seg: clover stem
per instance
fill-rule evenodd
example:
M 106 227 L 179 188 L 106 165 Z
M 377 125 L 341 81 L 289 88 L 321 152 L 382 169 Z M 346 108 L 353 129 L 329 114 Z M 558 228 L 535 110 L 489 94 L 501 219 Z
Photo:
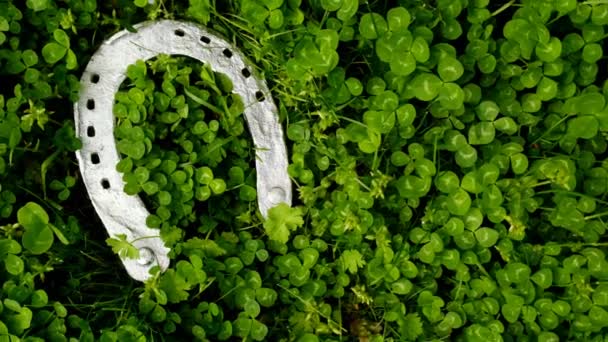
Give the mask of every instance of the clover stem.
M 353 98 L 349 100 L 345 103 L 335 108 L 336 111 L 339 111 L 345 108 L 357 99 L 353 97 Z
M 513 5 L 516 1 L 517 0 L 512 0 L 507 3 L 506 3 L 498 9 L 491 14 L 492 18 L 493 17 L 499 14 L 507 9 Z
M 476 263 L 475 264 L 482 273 L 486 276 L 490 278 L 492 278 L 491 276 L 483 266 L 481 263 L 478 262 Z
M 548 22 L 547 22 L 546 26 L 553 24 L 555 22 L 564 16 L 565 15 L 558 15 L 558 16 L 554 18 Z
M 234 291 L 243 286 L 241 285 L 237 285 L 233 287 L 233 288 L 229 290 L 224 294 L 215 300 L 214 303 L 216 303 L 218 302 L 230 294 Z
M 539 182 L 530 186 L 532 188 L 536 187 L 541 186 L 547 185 L 552 183 L 552 181 L 550 180 L 545 180 L 547 181 Z
M 374 152 L 374 158 L 372 162 L 372 169 L 373 171 L 377 170 L 377 169 L 379 165 L 376 165 L 379 163 L 378 158 L 378 150 L 377 148 Z
M 286 35 L 295 32 L 299 32 L 306 31 L 302 28 L 296 28 L 298 29 L 294 29 L 278 32 L 280 33 L 275 33 L 267 37 L 268 40 L 278 37 L 282 35 Z
M 335 323 L 332 318 L 326 315 L 320 311 L 312 304 L 307 300 L 304 299 L 289 289 L 280 284 L 277 284 L 277 286 L 304 304 L 307 308 L 308 309 L 315 312 L 320 316 L 325 318 L 326 319 L 330 322 L 334 322 Z M 340 330 L 346 331 L 347 330 L 342 327 Z
M 145 236 L 139 237 L 130 241 L 131 244 L 141 240 L 153 238 L 160 238 L 160 235 L 155 235 L 157 236 Z
M 261 222 L 259 223 L 257 223 L 253 225 L 248 226 L 241 228 L 238 229 L 241 231 L 252 229 L 262 225 L 263 223 Z
M 585 220 L 589 220 L 601 217 L 606 216 L 608 215 L 608 211 L 607 211 L 605 212 L 604 212 L 592 215 L 586 216 L 584 218 Z
M 240 184 L 230 188 L 226 189 L 226 191 L 230 191 L 240 188 L 246 184 L 244 183 L 242 183 Z
M 368 128 L 368 126 L 360 122 L 349 118 L 344 116 L 338 115 L 336 116 L 340 119 L 342 119 L 348 121 L 352 123 L 360 125 L 366 128 Z
M 573 243 L 553 244 L 549 245 L 549 247 L 553 247 L 556 246 L 561 247 L 576 248 L 580 248 L 585 246 L 590 247 L 603 247 L 608 246 L 608 242 L 599 242 L 597 243 Z M 537 247 L 543 248 L 548 247 L 545 245 L 537 245 Z
M 216 279 L 215 277 L 211 277 L 207 283 L 203 286 L 199 288 L 199 293 L 192 298 L 195 299 L 214 283 L 215 279 Z
M 368 192 L 372 190 L 358 178 L 355 178 L 355 179 L 357 182 L 358 183 L 365 189 L 366 189 Z
M 603 4 L 608 4 L 608 0 L 591 0 L 589 1 L 585 1 L 578 4 L 582 5 L 586 5 Z
M 536 195 L 539 195 L 553 193 L 565 193 L 576 196 L 588 198 L 593 199 L 597 202 L 599 203 L 606 204 L 608 205 L 608 201 L 604 201 L 588 195 L 582 193 L 570 191 L 556 189 L 552 189 L 550 190 L 546 190 L 537 192 Z
M 438 147 L 437 149 L 438 141 L 438 136 L 435 136 L 433 147 L 433 164 L 437 166 L 438 166 L 437 163 Z
M 574 115 L 572 114 L 568 114 L 555 123 L 547 130 L 532 142 L 530 145 L 533 145 L 539 141 L 546 135 L 552 131 L 554 129 L 560 125 L 566 120 L 572 116 Z
M 49 198 L 45 199 L 42 198 L 32 191 L 22 186 L 18 185 L 16 186 L 30 195 L 37 199 L 42 203 L 44 203 L 48 205 L 57 211 L 62 211 L 63 207 L 54 201 L 50 199 Z
M 220 114 L 224 112 L 222 110 L 206 101 L 192 93 L 185 88 L 184 87 L 184 91 L 187 96 L 191 99 L 199 104 L 204 106 L 213 111 L 219 114 Z
M 47 158 L 44 161 L 41 165 L 41 179 L 43 194 L 43 196 L 45 200 L 47 199 L 46 182 L 46 174 L 48 169 L 53 162 L 59 155 L 62 150 L 58 149 L 54 152 Z

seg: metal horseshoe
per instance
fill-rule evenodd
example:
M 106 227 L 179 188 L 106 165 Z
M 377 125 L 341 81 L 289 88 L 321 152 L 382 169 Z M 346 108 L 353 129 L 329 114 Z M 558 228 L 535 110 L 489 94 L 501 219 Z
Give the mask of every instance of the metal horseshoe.
M 130 196 L 123 192 L 124 184 L 121 174 L 116 171 L 116 165 L 120 159 L 115 143 L 113 106 L 116 93 L 126 77 L 127 67 L 139 60 L 148 60 L 160 54 L 188 56 L 204 63 L 209 63 L 213 70 L 224 74 L 232 80 L 235 93 L 241 96 L 245 106 L 244 115 L 256 149 L 256 161 L 258 204 L 260 211 L 265 218 L 270 208 L 282 202 L 291 205 L 292 191 L 287 169 L 288 164 L 287 153 L 277 109 L 264 81 L 256 77 L 238 49 L 203 27 L 191 23 L 167 20 L 136 24 L 136 32 L 121 31 L 104 42 L 92 57 L 82 76 L 80 97 L 74 108 L 77 136 L 82 140 L 82 147 L 76 154 L 83 180 L 93 205 L 110 236 L 124 234 L 140 251 L 139 259 L 121 259 L 130 277 L 142 282 L 151 277 L 149 270 L 157 264 L 163 272 L 169 266 L 168 249 L 159 236 L 159 231 L 145 226 L 149 213 L 138 196 Z

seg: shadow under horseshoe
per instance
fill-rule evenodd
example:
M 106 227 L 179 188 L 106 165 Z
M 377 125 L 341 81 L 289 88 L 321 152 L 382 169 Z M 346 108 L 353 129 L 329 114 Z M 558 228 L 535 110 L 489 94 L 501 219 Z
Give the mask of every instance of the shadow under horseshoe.
M 110 236 L 125 234 L 129 241 L 136 240 L 134 244 L 140 251 L 140 259 L 121 259 L 130 277 L 142 282 L 150 277 L 149 270 L 157 264 L 163 272 L 169 266 L 168 249 L 158 235 L 159 231 L 146 227 L 146 218 L 150 215 L 139 196 L 130 196 L 123 192 L 124 184 L 121 175 L 115 170 L 120 158 L 115 144 L 113 107 L 116 93 L 125 78 L 128 66 L 140 60 L 148 60 L 160 54 L 188 56 L 204 63 L 209 63 L 213 70 L 224 74 L 232 80 L 235 93 L 241 96 L 245 107 L 245 118 L 256 149 L 256 162 L 258 205 L 261 213 L 265 218 L 269 209 L 282 202 L 291 205 L 292 193 L 291 183 L 287 171 L 288 161 L 286 148 L 276 106 L 264 81 L 256 77 L 242 54 L 228 42 L 196 24 L 169 20 L 161 20 L 135 25 L 137 32 L 133 33 L 123 30 L 105 41 L 92 57 L 82 76 L 80 98 L 74 108 L 77 136 L 82 140 L 82 147 L 76 154 L 83 180 L 94 207 Z

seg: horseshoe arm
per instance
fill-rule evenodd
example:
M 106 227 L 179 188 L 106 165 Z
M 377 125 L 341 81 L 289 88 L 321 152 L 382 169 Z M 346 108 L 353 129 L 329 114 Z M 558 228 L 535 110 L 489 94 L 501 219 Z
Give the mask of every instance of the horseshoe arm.
M 82 76 L 80 98 L 74 107 L 77 134 L 83 143 L 82 147 L 76 154 L 85 185 L 94 207 L 111 237 L 124 233 L 130 241 L 136 240 L 135 246 L 140 249 L 140 260 L 122 259 L 123 263 L 130 276 L 139 281 L 144 281 L 150 277 L 149 269 L 157 264 L 164 271 L 169 265 L 168 250 L 160 238 L 158 230 L 148 228 L 144 222 L 149 214 L 139 196 L 130 196 L 123 192 L 124 183 L 115 166 L 121 160 L 115 144 L 113 106 L 116 93 L 125 78 L 127 67 L 139 60 L 148 60 L 160 54 L 187 56 L 209 64 L 214 71 L 225 74 L 232 80 L 235 93 L 241 96 L 245 106 L 245 118 L 256 148 L 256 161 L 258 204 L 262 215 L 266 216 L 269 209 L 279 203 L 284 202 L 291 205 L 292 190 L 287 171 L 288 159 L 282 130 L 278 120 L 277 110 L 265 82 L 256 77 L 240 52 L 227 42 L 200 26 L 184 22 L 164 20 L 152 22 L 145 22 L 136 26 L 137 32 L 121 31 L 103 43 L 91 59 Z

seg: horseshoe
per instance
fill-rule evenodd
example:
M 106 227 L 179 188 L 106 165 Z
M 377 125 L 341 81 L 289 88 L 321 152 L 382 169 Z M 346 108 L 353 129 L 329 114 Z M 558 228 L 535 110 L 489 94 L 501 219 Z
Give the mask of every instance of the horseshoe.
M 168 249 L 159 235 L 159 230 L 148 228 L 145 223 L 149 213 L 139 196 L 130 196 L 123 192 L 124 184 L 121 174 L 116 171 L 116 164 L 121 160 L 115 144 L 113 107 L 116 93 L 126 77 L 127 67 L 139 60 L 148 60 L 160 54 L 189 56 L 203 63 L 209 63 L 213 70 L 224 74 L 232 80 L 235 93 L 241 96 L 245 106 L 245 118 L 256 149 L 256 161 L 258 204 L 260 211 L 265 218 L 270 208 L 282 202 L 291 205 L 292 191 L 287 169 L 287 153 L 282 129 L 278 119 L 278 112 L 265 82 L 254 75 L 252 69 L 238 49 L 205 28 L 191 23 L 167 20 L 138 23 L 135 33 L 124 30 L 117 33 L 103 43 L 92 57 L 82 76 L 80 98 L 74 105 L 76 133 L 82 142 L 82 147 L 76 154 L 83 180 L 93 205 L 110 236 L 124 234 L 140 252 L 139 259 L 121 258 L 125 268 L 131 277 L 139 281 L 144 281 L 151 277 L 149 270 L 157 264 L 163 272 L 169 265 Z

